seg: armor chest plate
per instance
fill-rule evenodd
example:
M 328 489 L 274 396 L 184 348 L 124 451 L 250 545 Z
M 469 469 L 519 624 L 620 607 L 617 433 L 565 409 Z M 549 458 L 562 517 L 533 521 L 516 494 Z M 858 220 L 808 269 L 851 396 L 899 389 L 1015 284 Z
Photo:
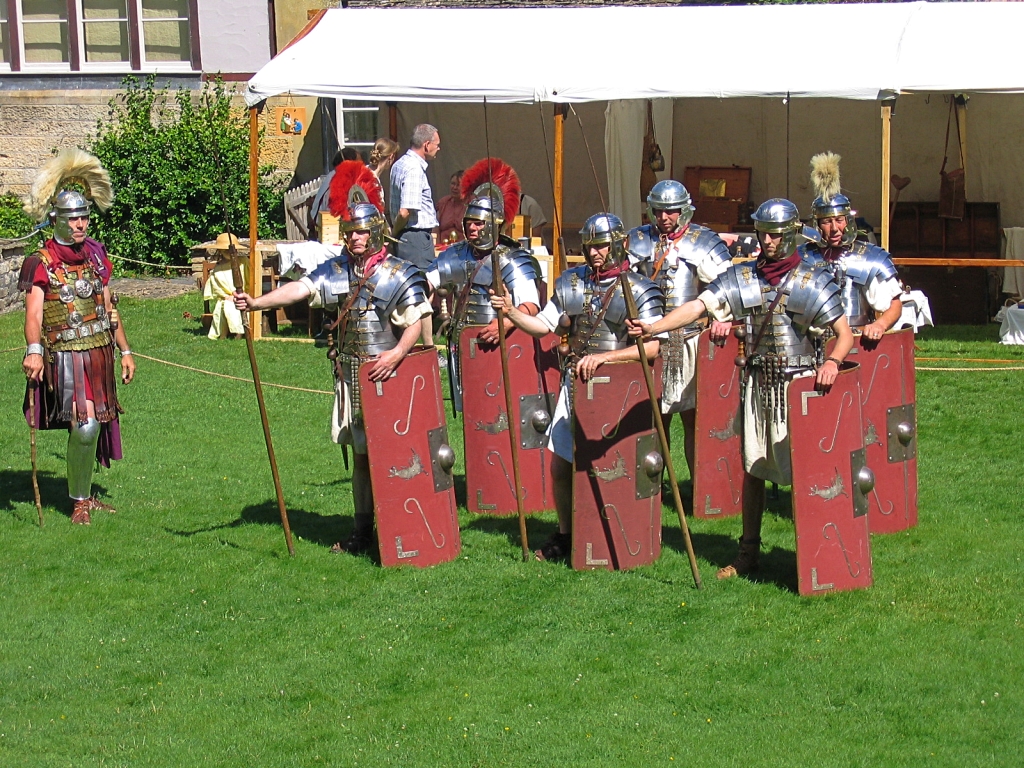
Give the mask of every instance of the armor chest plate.
M 873 313 L 865 298 L 863 287 L 847 274 L 847 256 L 832 262 L 826 262 L 825 266 L 832 274 L 840 288 L 843 309 L 851 327 L 862 327 L 873 321 Z
M 43 312 L 43 332 L 52 351 L 80 351 L 112 344 L 109 316 L 103 302 L 103 283 L 89 264 L 82 265 L 47 267 L 50 284 L 44 297 Z
M 756 349 L 748 350 L 748 354 L 784 356 L 788 357 L 813 355 L 815 351 L 812 341 L 797 331 L 787 310 L 789 296 L 784 296 L 776 307 Z M 776 289 L 763 286 L 763 303 L 755 308 L 747 318 L 747 337 L 751 343 L 756 339 L 768 317 L 768 309 L 776 295 Z
M 615 303 L 617 297 L 614 291 L 609 301 L 609 308 L 602 313 L 602 302 L 609 286 L 597 284 L 588 280 L 584 283 L 583 311 L 572 318 L 571 337 L 574 342 L 572 346 L 580 356 L 595 352 L 623 349 L 631 344 L 626 326 L 610 319 L 609 315 L 613 315 L 611 304 Z
M 485 286 L 477 285 L 472 285 L 467 294 L 462 315 L 462 324 L 467 325 L 488 325 L 497 315 L 490 303 L 490 297 Z
M 372 299 L 371 288 L 368 284 L 361 289 L 359 296 L 350 308 L 348 321 L 345 325 L 345 337 L 339 340 L 339 346 L 343 354 L 365 358 L 374 357 L 397 346 L 398 338 L 396 331 L 386 317 L 382 318 Z
M 657 277 L 657 283 L 664 293 L 667 309 L 671 310 L 697 298 L 699 291 L 699 283 L 695 267 L 686 261 L 678 260 L 670 266 L 667 259 Z

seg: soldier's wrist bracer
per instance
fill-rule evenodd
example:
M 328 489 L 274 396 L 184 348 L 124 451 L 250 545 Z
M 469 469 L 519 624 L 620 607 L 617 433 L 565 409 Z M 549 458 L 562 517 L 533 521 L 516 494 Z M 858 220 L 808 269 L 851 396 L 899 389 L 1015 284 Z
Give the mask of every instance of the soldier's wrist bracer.
M 26 348 L 25 357 L 35 354 L 40 355 L 44 355 L 44 346 L 40 343 L 29 343 Z

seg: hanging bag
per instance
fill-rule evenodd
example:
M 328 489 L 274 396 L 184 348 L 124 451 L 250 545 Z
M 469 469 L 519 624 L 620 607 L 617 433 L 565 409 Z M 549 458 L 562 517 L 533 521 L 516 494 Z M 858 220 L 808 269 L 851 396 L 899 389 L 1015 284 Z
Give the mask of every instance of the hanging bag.
M 956 112 L 956 96 L 950 95 L 950 111 L 947 124 L 943 163 L 940 172 L 940 185 L 938 211 L 938 217 L 960 220 L 964 219 L 966 202 L 965 180 L 963 149 L 960 134 L 959 118 Z M 950 123 L 956 120 L 957 132 L 957 143 L 960 153 L 961 167 L 947 172 L 945 170 L 948 159 L 948 145 L 950 130 Z

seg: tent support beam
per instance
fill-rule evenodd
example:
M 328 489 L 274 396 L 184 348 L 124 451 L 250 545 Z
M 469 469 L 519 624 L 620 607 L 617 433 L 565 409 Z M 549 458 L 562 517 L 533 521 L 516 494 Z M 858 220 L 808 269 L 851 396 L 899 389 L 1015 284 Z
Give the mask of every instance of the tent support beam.
M 554 199 L 553 254 L 553 277 L 557 277 L 561 271 L 562 265 L 565 261 L 562 238 L 563 212 L 564 149 L 564 121 L 567 109 L 564 104 L 554 104 L 554 126 L 553 195 Z
M 891 122 L 892 108 L 890 104 L 883 104 L 881 108 L 882 134 L 881 161 L 881 247 L 887 251 L 889 250 L 889 235 L 891 214 L 890 209 L 891 159 Z
M 258 119 L 262 103 L 249 109 L 249 281 L 249 294 L 254 297 L 259 296 L 262 291 L 262 260 L 258 245 Z M 250 318 L 250 323 L 253 340 L 262 338 L 262 311 L 252 311 Z

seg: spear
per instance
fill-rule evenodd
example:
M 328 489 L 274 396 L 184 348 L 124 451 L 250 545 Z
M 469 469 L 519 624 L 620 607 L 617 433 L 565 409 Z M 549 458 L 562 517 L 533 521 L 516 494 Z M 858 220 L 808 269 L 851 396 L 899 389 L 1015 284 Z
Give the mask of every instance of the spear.
M 656 426 L 670 482 L 688 557 L 696 588 L 703 588 L 681 499 L 667 436 L 662 419 L 653 377 L 642 336 L 637 336 L 636 341 L 650 401 L 654 415 L 653 420 Z M 627 309 L 627 317 L 632 320 L 638 320 L 638 310 L 627 275 L 624 271 L 619 275 L 620 285 L 624 296 Z
M 33 380 L 29 382 L 29 415 L 30 437 L 30 450 L 32 477 L 35 504 L 37 509 L 39 525 L 41 529 L 44 525 L 44 519 L 39 486 L 38 482 L 36 436 L 35 403 L 38 386 Z
M 503 385 L 508 422 L 514 487 L 521 542 L 523 561 L 529 562 L 529 548 L 525 512 L 523 504 L 519 457 L 518 433 L 517 428 L 519 420 L 514 417 L 513 402 L 509 370 L 504 310 L 499 308 L 497 312 L 498 333 Z M 490 216 L 490 224 L 494 247 L 491 252 L 492 290 L 495 295 L 505 295 L 506 288 L 501 278 L 498 251 L 499 234 L 496 230 L 492 204 Z M 485 138 L 488 166 L 489 182 L 492 186 L 487 113 L 487 102 L 485 97 L 483 102 L 485 127 Z
M 254 346 L 253 331 L 247 315 L 243 315 L 243 323 L 249 360 L 258 403 L 264 436 L 276 494 L 277 502 L 288 551 L 291 556 L 295 556 L 295 551 L 276 460 Z M 213 155 L 219 178 L 225 228 L 228 236 L 228 249 L 235 292 L 244 292 L 245 288 L 240 266 L 234 237 L 230 223 L 223 171 L 221 164 L 216 132 L 211 130 Z M 254 165 L 258 147 L 250 141 L 250 168 Z M 250 110 L 250 127 L 257 121 L 256 110 Z M 250 242 L 250 248 L 258 255 L 257 242 Z M 208 110 L 212 124 L 214 111 Z

